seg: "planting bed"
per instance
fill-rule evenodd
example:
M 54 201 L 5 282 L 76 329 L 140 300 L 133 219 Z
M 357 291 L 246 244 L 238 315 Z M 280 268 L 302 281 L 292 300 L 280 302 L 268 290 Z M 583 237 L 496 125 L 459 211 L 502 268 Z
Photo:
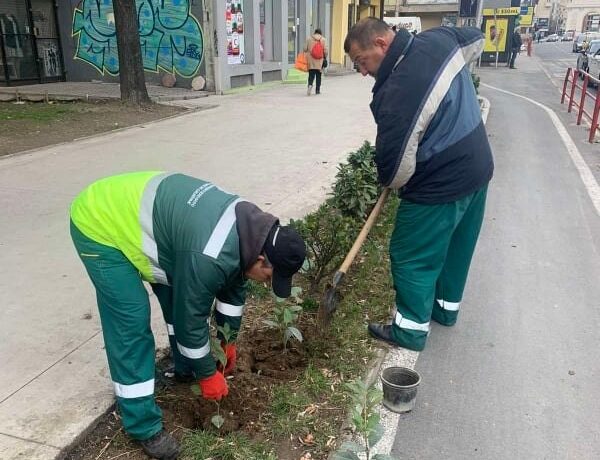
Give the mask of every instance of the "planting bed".
M 288 302 L 287 306 L 300 305 L 304 308 L 294 326 L 302 332 L 304 341 L 289 340 L 285 351 L 281 332 L 265 325 L 264 320 L 271 319 L 275 308 L 286 304 L 277 303 L 265 285 L 251 283 L 241 331 L 237 342 L 238 358 L 236 369 L 228 381 L 230 390 L 219 406 L 194 394 L 190 384 L 178 384 L 163 375 L 170 360 L 164 359 L 158 365 L 156 398 L 163 412 L 165 428 L 183 442 L 183 452 L 180 458 L 186 460 L 323 460 L 339 445 L 341 428 L 350 399 L 345 386 L 347 382 L 364 375 L 378 346 L 368 338 L 366 326 L 369 321 L 386 321 L 393 301 L 387 246 L 393 224 L 397 200 L 391 197 L 346 279 L 337 313 L 326 332 L 317 327 L 317 311 L 324 283 L 330 279 L 328 275 L 315 285 L 314 273 L 297 276 L 296 283 L 305 293 Z M 117 413 L 113 411 L 105 416 L 97 426 L 64 458 L 76 460 L 146 459 L 140 448 L 123 433 Z M 339 233 L 339 226 L 322 224 L 334 218 L 333 214 L 325 213 L 328 219 L 316 221 L 303 228 L 308 232 L 320 233 L 309 247 L 328 247 L 332 241 L 341 246 L 352 240 L 348 235 L 357 233 L 362 221 L 356 219 L 353 230 L 345 228 L 343 238 Z M 226 420 L 219 430 L 211 424 L 211 419 L 218 411 Z M 339 258 L 337 254 L 325 272 L 329 273 Z

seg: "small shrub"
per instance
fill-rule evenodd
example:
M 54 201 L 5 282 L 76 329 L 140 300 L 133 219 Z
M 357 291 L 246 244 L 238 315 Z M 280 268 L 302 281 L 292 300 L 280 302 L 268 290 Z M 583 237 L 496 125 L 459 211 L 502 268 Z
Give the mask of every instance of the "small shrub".
M 323 278 L 333 274 L 340 265 L 358 233 L 359 224 L 352 218 L 343 216 L 341 212 L 333 207 L 329 203 L 325 203 L 316 211 L 308 215 L 302 220 L 294 220 L 290 223 L 299 233 L 303 238 L 307 247 L 307 262 L 303 270 L 306 277 L 310 283 L 310 292 L 315 293 Z
M 332 201 L 335 207 L 339 209 L 343 214 L 360 220 L 364 220 L 370 210 L 377 200 L 380 190 L 377 179 L 377 169 L 374 161 L 375 149 L 366 141 L 356 152 L 352 152 L 348 157 L 348 163 L 339 165 L 335 183 L 332 194 Z

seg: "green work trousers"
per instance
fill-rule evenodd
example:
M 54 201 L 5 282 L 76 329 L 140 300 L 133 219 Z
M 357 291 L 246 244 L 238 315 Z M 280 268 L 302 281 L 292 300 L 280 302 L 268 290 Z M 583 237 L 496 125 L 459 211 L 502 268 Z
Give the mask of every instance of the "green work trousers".
M 396 313 L 392 330 L 394 339 L 400 346 L 417 351 L 424 350 L 431 319 L 445 326 L 452 326 L 456 322 L 471 261 L 483 220 L 488 185 L 460 200 L 444 204 L 426 205 L 401 200 L 397 213 L 395 226 L 390 243 L 391 270 L 396 294 Z
M 139 440 L 148 439 L 162 429 L 162 414 L 154 399 L 155 359 L 155 344 L 150 322 L 151 314 L 148 294 L 144 286 L 139 272 L 120 250 L 97 243 L 87 237 L 71 222 L 71 234 L 74 244 L 91 280 L 95 287 L 106 351 L 111 376 L 125 431 L 133 438 Z

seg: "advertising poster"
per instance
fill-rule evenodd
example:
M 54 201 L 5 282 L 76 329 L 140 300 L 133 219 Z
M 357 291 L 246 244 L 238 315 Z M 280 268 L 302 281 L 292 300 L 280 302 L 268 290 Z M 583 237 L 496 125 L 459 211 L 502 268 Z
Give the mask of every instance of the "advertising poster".
M 243 5 L 243 1 L 236 1 L 226 0 L 226 18 L 227 50 L 228 64 L 242 64 L 245 62 L 244 39 L 244 26 Z
M 520 19 L 520 26 L 523 27 L 531 27 L 533 24 L 534 7 L 527 7 L 526 8 L 522 8 Z
M 508 24 L 508 19 L 498 19 L 496 20 L 489 18 L 486 21 L 486 28 L 484 52 L 496 52 L 496 50 L 500 52 L 506 51 L 506 47 Z

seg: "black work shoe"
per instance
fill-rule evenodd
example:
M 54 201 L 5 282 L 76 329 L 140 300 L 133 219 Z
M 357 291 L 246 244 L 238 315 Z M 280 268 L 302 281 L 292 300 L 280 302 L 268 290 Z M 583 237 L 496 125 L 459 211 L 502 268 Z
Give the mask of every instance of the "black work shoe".
M 392 334 L 392 325 L 387 325 L 376 323 L 369 323 L 368 328 L 369 334 L 373 337 L 377 339 L 385 342 L 391 345 L 398 347 L 400 345 L 394 341 Z
M 148 439 L 140 442 L 143 450 L 149 457 L 161 460 L 174 460 L 178 457 L 180 449 L 179 444 L 175 438 L 171 436 L 168 432 L 162 430 Z
M 195 378 L 193 374 L 182 374 L 175 372 L 174 374 L 174 378 L 176 382 L 181 383 L 191 383 L 195 381 Z

